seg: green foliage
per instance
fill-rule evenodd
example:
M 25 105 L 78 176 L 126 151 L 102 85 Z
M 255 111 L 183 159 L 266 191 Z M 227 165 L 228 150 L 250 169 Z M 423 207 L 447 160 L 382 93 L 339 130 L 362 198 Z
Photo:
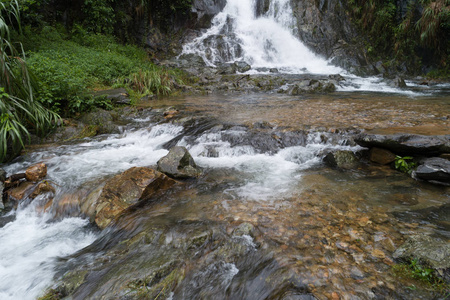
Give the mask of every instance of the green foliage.
M 168 95 L 172 90 L 175 77 L 172 73 L 155 66 L 148 61 L 146 52 L 136 46 L 119 44 L 112 37 L 99 34 L 89 33 L 80 26 L 75 26 L 70 39 L 52 27 L 44 27 L 37 38 L 39 42 L 34 51 L 30 51 L 28 60 L 31 69 L 37 76 L 39 80 L 39 90 L 37 97 L 44 105 L 65 115 L 70 115 L 89 110 L 94 107 L 111 108 L 111 103 L 104 98 L 92 98 L 92 90 L 102 89 L 114 85 L 125 86 L 129 81 L 131 87 L 143 92 Z M 130 80 L 122 80 L 126 77 Z
M 396 156 L 394 164 L 395 164 L 395 168 L 400 171 L 406 173 L 411 174 L 412 170 L 418 165 L 416 163 L 411 161 L 412 159 L 413 161 L 413 157 L 407 156 L 403 157 L 399 156 Z
M 153 67 L 143 70 L 141 69 L 127 77 L 124 81 L 127 82 L 130 87 L 141 94 L 148 95 L 157 94 L 165 95 L 169 95 L 172 91 L 175 82 L 174 75 L 176 73 L 163 69 L 157 68 L 153 66 Z
M 373 50 L 368 54 L 377 59 L 385 60 L 387 56 L 396 63 L 407 61 L 411 70 L 417 69 L 421 62 L 426 60 L 446 69 L 448 65 L 448 56 L 450 52 L 450 0 L 430 0 L 410 1 L 405 15 L 401 15 L 397 1 L 391 0 L 386 1 L 378 0 L 348 0 L 347 4 L 354 23 L 368 35 L 370 44 L 369 48 Z
M 36 85 L 25 61 L 25 55 L 21 44 L 18 42 L 19 50 L 17 50 L 11 37 L 10 32 L 10 25 L 16 24 L 20 33 L 20 7 L 18 1 L 0 2 L 0 162 L 10 159 L 24 147 L 24 142 L 25 138 L 29 137 L 29 129 L 34 130 L 36 134 L 43 135 L 54 126 L 59 116 L 43 107 L 39 102 L 35 101 L 34 96 L 34 92 Z
M 112 6 L 114 0 L 84 0 L 83 8 L 84 20 L 83 25 L 89 32 L 109 34 L 113 34 L 115 22 L 115 17 L 114 10 Z
M 397 264 L 392 267 L 392 272 L 397 276 L 406 279 L 412 279 L 416 281 L 416 284 L 420 285 L 425 288 L 430 289 L 443 294 L 449 292 L 450 286 L 446 283 L 440 278 L 436 276 L 434 270 L 425 266 L 420 263 L 418 259 L 412 259 L 407 263 Z M 416 290 L 418 288 L 414 284 L 408 287 L 408 288 L 412 290 Z

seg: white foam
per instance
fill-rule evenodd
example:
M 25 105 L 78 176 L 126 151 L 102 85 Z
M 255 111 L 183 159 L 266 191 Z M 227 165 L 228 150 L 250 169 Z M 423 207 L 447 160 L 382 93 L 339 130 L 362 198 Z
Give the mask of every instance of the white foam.
M 51 285 L 57 258 L 71 254 L 93 242 L 96 238 L 94 234 L 87 232 L 82 228 L 89 222 L 78 218 L 66 218 L 59 222 L 48 222 L 52 216 L 46 214 L 42 215 L 36 212 L 36 207 L 32 204 L 17 212 L 15 221 L 9 223 L 0 229 L 0 244 L 3 252 L 0 258 L 0 300 L 35 299 L 41 294 L 43 290 Z

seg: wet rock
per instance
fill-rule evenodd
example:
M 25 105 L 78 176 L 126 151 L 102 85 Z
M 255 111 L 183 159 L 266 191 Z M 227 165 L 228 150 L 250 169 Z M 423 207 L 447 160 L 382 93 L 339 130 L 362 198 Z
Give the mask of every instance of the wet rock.
M 168 154 L 157 162 L 158 167 L 158 171 L 159 171 L 171 177 L 183 179 L 184 178 L 193 178 L 197 177 L 202 173 L 195 163 L 192 157 L 185 147 L 176 146 L 171 148 Z
M 425 265 L 435 270 L 439 276 L 450 282 L 450 242 L 429 236 L 419 235 L 409 236 L 406 242 L 395 251 L 393 255 L 394 258 L 403 261 L 408 262 L 413 259 L 418 259 L 420 263 Z
M 237 71 L 241 73 L 244 73 L 250 70 L 251 68 L 251 66 L 247 63 L 243 61 L 236 61 L 234 64 L 236 68 Z
M 390 151 L 385 149 L 375 147 L 370 149 L 369 153 L 369 157 L 370 161 L 384 165 L 389 164 L 395 161 L 396 155 Z
M 43 181 L 36 186 L 33 191 L 29 196 L 32 199 L 36 198 L 36 197 L 45 193 L 55 193 L 55 189 L 49 182 L 45 181 Z
M 335 151 L 337 152 L 330 153 L 325 156 L 324 161 L 329 165 L 332 167 L 335 167 L 343 169 L 352 169 L 357 167 L 359 163 L 359 161 L 355 154 L 351 151 Z
M 225 63 L 218 66 L 217 70 L 217 74 L 224 75 L 231 74 L 235 74 L 237 70 L 235 64 L 227 63 Z
M 96 109 L 96 110 L 88 113 L 82 116 L 80 120 L 83 124 L 94 126 L 96 127 L 97 134 L 102 134 L 119 133 L 118 126 L 114 124 L 113 119 L 111 112 L 101 109 Z
M 279 70 L 276 68 L 270 68 L 269 71 L 271 73 L 279 73 Z
M 450 185 L 450 161 L 443 158 L 433 157 L 435 158 L 428 158 L 421 161 L 421 165 L 413 172 L 413 177 L 418 179 L 448 184 Z
M 444 153 L 439 156 L 439 157 L 445 159 L 450 160 L 450 153 Z
M 403 78 L 397 76 L 392 80 L 387 83 L 392 87 L 399 88 L 406 88 L 407 86 Z
M 47 174 L 47 166 L 43 163 L 40 163 L 36 164 L 27 168 L 25 173 L 27 181 L 36 182 L 44 178 Z
M 94 219 L 96 224 L 102 229 L 109 225 L 114 218 L 127 208 L 137 203 L 141 200 L 149 198 L 155 192 L 159 190 L 164 190 L 172 186 L 176 182 L 154 169 L 143 167 L 134 167 L 118 175 L 107 181 L 100 194 L 96 189 L 96 193 L 92 194 L 81 204 L 82 212 L 88 215 L 94 213 Z M 94 197 L 99 194 L 98 198 Z
M 23 181 L 16 187 L 7 190 L 8 201 L 12 201 L 17 202 L 22 200 L 31 193 L 35 185 L 33 182 L 27 181 Z
M 6 171 L 1 168 L 0 169 L 0 182 L 3 182 L 1 183 L 5 182 L 6 178 L 7 178 L 7 174 Z
M 197 26 L 203 28 L 210 28 L 212 18 L 217 14 L 222 11 L 226 4 L 226 0 L 217 0 L 213 1 L 203 0 L 194 0 L 192 3 L 191 13 L 197 18 Z
M 245 235 L 254 237 L 254 232 L 255 228 L 252 224 L 248 223 L 242 223 L 233 231 L 233 235 L 236 236 L 241 236 Z
M 117 88 L 119 89 L 114 89 L 95 92 L 93 96 L 96 98 L 105 98 L 111 101 L 112 103 L 117 104 L 130 104 L 131 100 L 130 101 L 129 95 L 125 88 Z
M 335 85 L 331 82 L 326 80 L 319 80 L 313 79 L 311 80 L 303 80 L 294 84 L 288 91 L 289 96 L 290 95 L 298 95 L 306 93 L 313 93 L 334 92 L 336 89 Z
M 440 136 L 429 136 L 410 134 L 397 134 L 391 135 L 369 134 L 361 134 L 355 137 L 355 142 L 361 146 L 370 148 L 375 147 L 386 149 L 398 154 L 407 155 L 413 155 L 418 154 L 428 156 L 450 152 L 450 135 Z

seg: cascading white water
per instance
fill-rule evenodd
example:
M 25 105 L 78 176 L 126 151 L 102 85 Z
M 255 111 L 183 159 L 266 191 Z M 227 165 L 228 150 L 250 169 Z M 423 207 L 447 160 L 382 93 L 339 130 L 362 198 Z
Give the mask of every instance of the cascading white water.
M 309 50 L 296 36 L 296 22 L 289 0 L 271 0 L 269 10 L 263 16 L 256 16 L 257 0 L 227 0 L 227 4 L 222 11 L 213 18 L 211 27 L 199 37 L 183 46 L 183 54 L 196 54 L 203 58 L 206 64 L 213 67 L 223 63 L 232 63 L 236 61 L 243 61 L 251 65 L 252 69 L 246 73 L 255 73 L 266 72 L 271 68 L 275 68 L 282 73 L 295 74 L 343 74 L 346 80 L 336 87 L 338 91 L 368 91 L 388 93 L 399 93 L 412 96 L 417 95 L 424 95 L 421 93 L 392 87 L 385 83 L 382 78 L 373 77 L 363 78 L 351 74 L 339 67 L 331 65 L 328 61 Z
M 231 62 L 242 60 L 250 64 L 254 68 L 277 68 L 281 71 L 289 73 L 306 73 L 327 74 L 343 72 L 341 68 L 330 65 L 326 60 L 316 55 L 312 52 L 294 36 L 296 27 L 292 9 L 288 0 L 272 0 L 269 9 L 265 15 L 257 17 L 255 13 L 256 0 L 228 0 L 224 10 L 213 19 L 211 28 L 201 36 L 184 46 L 183 53 L 194 53 L 200 55 L 208 65 L 213 66 L 219 62 Z
M 15 213 L 16 219 L 0 229 L 0 245 L 2 245 L 2 254 L 0 258 L 0 299 L 36 299 L 52 282 L 58 257 L 69 255 L 90 244 L 97 238 L 96 234 L 84 228 L 88 222 L 80 218 L 66 218 L 60 221 L 52 219 L 51 213 L 43 213 L 39 207 L 42 203 L 36 198 L 29 204 L 21 204 Z M 97 178 L 102 178 L 108 175 L 116 174 L 134 166 L 143 166 L 154 165 L 160 158 L 169 152 L 160 147 L 181 133 L 182 127 L 169 124 L 153 126 L 149 123 L 150 129 L 138 129 L 119 135 L 114 135 L 102 140 L 92 140 L 78 145 L 62 146 L 30 154 L 21 161 L 4 167 L 9 174 L 21 172 L 31 164 L 42 161 L 48 165 L 48 180 L 55 183 L 57 191 L 54 203 L 58 202 L 58 195 L 75 190 L 85 183 Z M 292 189 L 300 178 L 300 171 L 320 163 L 319 153 L 327 148 L 340 148 L 351 149 L 347 146 L 325 144 L 316 139 L 316 135 L 310 135 L 307 146 L 298 146 L 281 149 L 276 153 L 262 153 L 250 146 L 241 146 L 231 147 L 229 143 L 222 140 L 223 132 L 201 134 L 191 145 L 183 139 L 177 144 L 187 146 L 198 164 L 206 168 L 226 168 L 233 169 L 243 174 L 244 178 L 226 191 L 228 197 L 242 199 L 242 201 L 279 199 L 290 195 Z M 215 147 L 218 157 L 208 157 L 206 149 Z M 225 133 L 239 135 L 246 132 L 229 130 Z M 238 269 L 231 269 L 233 277 Z

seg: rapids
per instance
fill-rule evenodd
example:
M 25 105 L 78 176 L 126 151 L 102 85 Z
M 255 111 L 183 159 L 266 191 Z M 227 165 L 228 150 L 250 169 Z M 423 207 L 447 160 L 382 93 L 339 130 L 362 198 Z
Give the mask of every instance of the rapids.
M 35 299 L 51 288 L 74 299 L 230 299 L 402 299 L 440 297 L 435 292 L 415 287 L 416 281 L 396 277 L 392 271 L 392 254 L 404 241 L 408 234 L 421 234 L 449 241 L 450 231 L 448 217 L 443 213 L 450 202 L 450 189 L 415 180 L 386 166 L 373 165 L 363 160 L 352 170 L 336 170 L 323 164 L 323 157 L 334 150 L 348 150 L 363 156 L 365 151 L 351 140 L 353 135 L 365 130 L 380 133 L 407 132 L 422 134 L 448 134 L 450 105 L 447 84 L 431 89 L 415 86 L 415 90 L 400 90 L 388 86 L 378 78 L 362 78 L 348 73 L 316 55 L 295 38 L 295 26 L 289 0 L 272 0 L 266 15 L 255 15 L 256 1 L 228 0 L 224 10 L 214 18 L 212 27 L 192 42 L 184 46 L 184 53 L 199 54 L 209 66 L 243 60 L 252 65 L 252 73 L 261 68 L 276 68 L 285 73 L 343 74 L 348 82 L 331 95 L 290 96 L 271 94 L 215 94 L 204 96 L 182 96 L 139 103 L 140 116 L 130 117 L 119 133 L 35 148 L 3 167 L 9 174 L 21 173 L 32 163 L 43 162 L 48 166 L 47 180 L 56 187 L 55 197 L 48 210 L 44 211 L 45 197 L 23 200 L 18 207 L 0 218 L 0 242 L 2 253 L 0 260 L 0 299 Z M 77 200 L 66 205 L 67 198 L 88 187 L 98 186 L 113 176 L 135 166 L 153 166 L 175 145 L 186 146 L 204 173 L 199 179 L 185 181 L 165 195 L 147 200 L 127 210 L 107 229 L 100 231 L 82 215 Z M 180 109 L 180 115 L 169 121 L 164 119 L 163 112 L 169 105 Z

